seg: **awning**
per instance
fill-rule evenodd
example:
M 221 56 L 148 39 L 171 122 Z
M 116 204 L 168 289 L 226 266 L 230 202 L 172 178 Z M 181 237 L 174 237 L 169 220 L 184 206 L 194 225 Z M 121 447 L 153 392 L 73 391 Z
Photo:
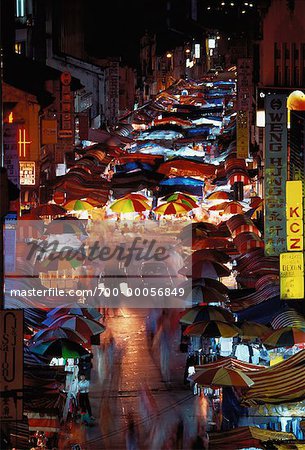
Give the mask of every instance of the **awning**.
M 242 404 L 246 406 L 253 406 L 259 404 L 268 403 L 277 404 L 302 400 L 305 398 L 305 372 L 304 368 L 305 364 L 305 350 L 301 350 L 301 351 L 287 359 L 261 372 L 251 373 L 249 376 L 253 379 L 254 383 L 244 395 Z
M 29 413 L 24 413 L 26 414 L 28 418 L 29 428 L 30 431 L 34 431 L 39 430 L 37 431 L 52 432 L 59 432 L 60 430 L 60 426 L 59 419 L 57 415 L 45 414 L 41 413 L 27 412 Z

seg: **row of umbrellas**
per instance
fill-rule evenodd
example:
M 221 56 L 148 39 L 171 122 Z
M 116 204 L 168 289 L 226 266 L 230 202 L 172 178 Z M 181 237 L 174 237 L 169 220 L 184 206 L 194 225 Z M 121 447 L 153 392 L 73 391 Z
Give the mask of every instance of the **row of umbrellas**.
M 82 307 L 77 304 L 73 306 L 68 305 L 59 308 L 55 308 L 47 313 L 47 317 L 42 323 L 46 328 L 41 329 L 31 337 L 29 344 L 29 350 L 37 355 L 48 357 L 78 358 L 89 353 L 85 346 L 89 342 L 91 337 L 103 333 L 106 329 L 99 321 L 101 314 L 95 309 L 88 307 Z
M 281 347 L 290 347 L 297 344 L 301 344 L 305 342 L 305 326 L 289 326 L 274 330 L 264 325 L 258 323 L 246 321 L 241 322 L 237 322 L 233 314 L 227 309 L 220 306 L 198 305 L 189 309 L 183 313 L 180 319 L 180 324 L 188 325 L 184 332 L 184 335 L 191 336 L 218 337 L 230 338 L 239 336 L 244 340 L 249 340 L 260 339 L 265 346 L 270 348 Z

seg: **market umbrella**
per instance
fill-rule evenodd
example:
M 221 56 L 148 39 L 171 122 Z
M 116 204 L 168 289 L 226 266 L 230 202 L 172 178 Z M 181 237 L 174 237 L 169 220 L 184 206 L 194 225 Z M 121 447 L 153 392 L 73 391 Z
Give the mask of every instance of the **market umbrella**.
M 221 321 L 207 321 L 197 322 L 187 327 L 183 334 L 187 336 L 192 336 L 217 337 L 222 337 L 226 338 L 238 336 L 241 332 L 239 328 L 234 325 L 234 324 Z
M 188 304 L 211 303 L 225 303 L 227 300 L 224 294 L 221 293 L 212 287 L 205 286 L 199 285 L 195 285 L 194 287 L 193 285 L 191 292 L 186 296 L 185 300 Z
M 266 337 L 262 339 L 263 342 L 266 347 L 290 347 L 296 344 L 305 344 L 305 327 L 297 327 L 289 326 L 274 331 Z
M 39 343 L 53 341 L 59 339 L 66 339 L 73 342 L 80 344 L 87 342 L 87 339 L 77 332 L 70 329 L 65 329 L 58 327 L 48 327 L 47 329 L 43 329 L 37 332 L 31 339 L 32 342 L 41 342 Z
M 218 368 L 204 369 L 199 371 L 190 377 L 194 382 L 200 385 L 209 386 L 220 386 L 248 388 L 254 384 L 253 380 L 243 372 L 240 370 L 221 367 L 222 368 Z
M 85 201 L 79 200 L 74 200 L 70 201 L 64 205 L 65 208 L 70 211 L 87 211 L 93 209 L 93 205 Z
M 157 214 L 165 215 L 184 214 L 192 210 L 192 207 L 188 205 L 182 203 L 174 202 L 169 202 L 154 208 L 154 212 Z
M 62 207 L 58 205 L 54 204 L 42 204 L 35 208 L 31 211 L 34 215 L 41 217 L 46 216 L 52 216 L 52 217 L 60 215 L 65 215 L 67 211 Z
M 181 193 L 178 192 L 164 197 L 164 201 L 165 200 L 168 202 L 180 202 L 190 206 L 193 208 L 198 208 L 199 206 L 191 196 Z
M 270 334 L 270 328 L 264 325 L 254 322 L 243 321 L 241 324 L 237 323 L 238 326 L 241 330 L 241 335 L 240 337 L 244 340 L 252 340 L 264 336 L 268 335 L 269 332 Z
M 68 328 L 76 331 L 82 335 L 88 337 L 86 336 L 96 335 L 101 333 L 105 331 L 105 327 L 97 321 L 83 317 L 70 315 L 66 315 L 56 319 L 50 323 L 48 319 L 42 323 L 53 327 L 57 327 Z
M 142 212 L 146 210 L 150 210 L 150 208 L 149 204 L 145 201 L 140 199 L 136 199 L 125 197 L 122 198 L 117 200 L 109 206 L 111 210 L 117 213 L 123 213 Z
M 224 308 L 216 306 L 202 306 L 198 305 L 184 312 L 180 319 L 180 323 L 187 324 L 191 324 L 202 321 L 215 320 L 225 322 L 234 322 L 235 320 L 233 314 L 228 310 Z
M 29 349 L 31 352 L 41 356 L 45 356 L 50 358 L 54 357 L 61 358 L 61 357 L 66 359 L 71 358 L 78 358 L 81 356 L 89 354 L 89 351 L 84 348 L 78 343 L 72 342 L 66 339 L 57 339 L 59 340 L 44 342 L 39 342 L 30 346 Z
M 242 205 L 241 205 L 237 202 L 228 202 L 230 203 L 226 205 L 223 211 L 222 215 L 227 214 L 241 214 L 244 212 L 243 209 Z
M 223 294 L 228 294 L 229 290 L 229 288 L 223 284 L 223 283 L 218 280 L 209 278 L 202 278 L 194 279 L 193 277 L 192 281 L 192 285 L 195 286 L 201 285 L 204 286 L 212 288 Z
M 102 316 L 97 309 L 93 308 L 88 305 L 88 307 L 79 305 L 79 304 L 68 304 L 61 306 L 48 311 L 47 316 L 50 320 L 54 321 L 55 319 L 56 318 L 61 317 L 65 315 L 75 315 L 87 317 L 87 318 L 95 320 L 99 320 Z
M 138 200 L 142 200 L 146 202 L 148 202 L 148 198 L 142 194 L 136 193 L 132 193 L 125 195 L 124 199 L 125 198 L 126 198 Z
M 232 196 L 232 194 L 228 191 L 214 191 L 205 198 L 210 201 L 211 200 L 230 200 Z

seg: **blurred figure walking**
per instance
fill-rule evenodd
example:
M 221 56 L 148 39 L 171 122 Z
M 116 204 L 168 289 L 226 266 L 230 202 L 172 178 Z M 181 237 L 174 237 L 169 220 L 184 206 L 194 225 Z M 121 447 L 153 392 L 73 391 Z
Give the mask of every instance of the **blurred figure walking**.
M 129 414 L 128 421 L 128 426 L 126 436 L 126 450 L 140 450 L 139 445 L 139 440 L 138 431 L 133 417 L 132 414 Z

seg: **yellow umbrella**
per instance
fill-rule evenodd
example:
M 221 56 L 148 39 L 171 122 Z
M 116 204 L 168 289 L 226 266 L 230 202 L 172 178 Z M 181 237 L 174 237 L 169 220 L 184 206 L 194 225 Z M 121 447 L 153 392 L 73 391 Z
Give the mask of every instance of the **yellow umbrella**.
M 91 210 L 95 207 L 89 203 L 85 201 L 79 200 L 73 200 L 71 201 L 70 201 L 64 205 L 65 209 L 72 211 L 82 211 Z
M 190 205 L 182 203 L 171 201 L 173 202 L 166 203 L 155 208 L 154 212 L 158 214 L 165 215 L 184 214 L 192 210 L 192 208 Z
M 145 201 L 141 199 L 137 199 L 133 198 L 124 197 L 114 202 L 110 207 L 111 210 L 117 213 L 124 213 L 141 212 L 146 210 L 150 210 L 150 208 L 149 204 Z

